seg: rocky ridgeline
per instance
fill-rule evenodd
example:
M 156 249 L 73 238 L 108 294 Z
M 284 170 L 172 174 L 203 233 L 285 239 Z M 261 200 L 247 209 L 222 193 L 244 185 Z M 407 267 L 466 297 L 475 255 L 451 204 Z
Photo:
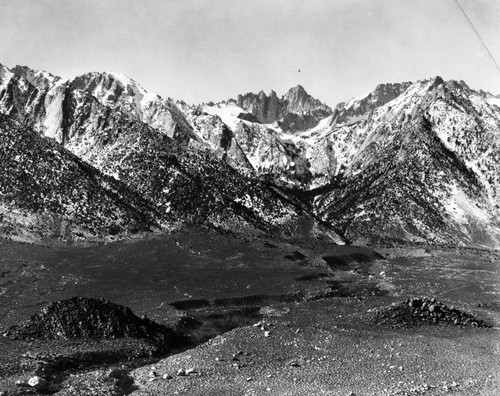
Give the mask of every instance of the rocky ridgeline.
M 398 304 L 394 304 L 389 307 L 380 309 L 373 312 L 372 321 L 375 324 L 396 327 L 409 327 L 429 324 L 450 325 L 470 327 L 490 327 L 490 325 L 468 313 L 459 310 L 453 307 L 449 307 L 433 298 L 412 298 L 404 301 Z
M 171 99 L 165 99 L 155 94 L 146 92 L 135 80 L 116 73 L 86 73 L 70 80 L 63 80 L 46 72 L 35 71 L 25 66 L 17 66 L 11 70 L 1 65 L 3 71 L 0 80 L 0 112 L 29 125 L 39 132 L 56 140 L 60 143 L 65 144 L 84 128 L 100 129 L 107 124 L 107 115 L 97 114 L 102 107 L 121 113 L 130 119 L 146 123 L 172 138 L 183 143 L 195 138 L 191 127 L 182 113 Z
M 403 93 L 412 84 L 409 82 L 405 82 L 403 83 L 390 83 L 378 85 L 373 91 L 362 97 L 353 99 L 347 102 L 340 102 L 335 108 L 333 112 L 333 120 L 336 124 L 351 123 L 366 118 L 378 108 L 393 100 Z
M 98 338 L 125 338 L 125 337 L 146 339 L 162 346 L 178 347 L 183 339 L 180 335 L 169 328 L 144 317 L 140 318 L 135 315 L 130 308 L 109 302 L 103 299 L 97 299 L 81 297 L 74 297 L 69 299 L 55 301 L 44 307 L 37 313 L 33 315 L 24 323 L 10 327 L 6 332 L 6 336 L 13 339 L 39 339 L 46 340 L 61 339 Z
M 252 93 L 248 93 L 244 95 L 239 95 L 235 101 L 236 104 L 254 116 L 260 122 L 266 124 L 271 124 L 277 122 L 280 127 L 285 131 L 293 132 L 304 131 L 317 125 L 320 120 L 330 115 L 332 112 L 331 108 L 308 94 L 301 85 L 292 88 L 284 95 L 279 99 L 276 92 L 272 90 L 268 96 L 262 91 L 257 94 Z
M 378 238 L 412 239 L 418 241 L 431 240 L 438 243 L 452 240 L 458 243 L 466 235 L 458 235 L 455 226 L 450 223 L 444 207 L 449 191 L 449 184 L 452 183 L 463 191 L 465 196 L 480 198 L 481 190 L 478 180 L 472 172 L 462 164 L 456 156 L 448 151 L 432 133 L 430 123 L 422 116 L 403 126 L 402 130 L 381 146 L 375 144 L 364 153 L 370 159 L 358 165 L 360 169 L 341 178 L 335 189 L 316 199 L 316 207 L 323 218 L 341 229 L 348 238 L 354 239 L 363 235 L 371 239 Z M 476 235 L 478 243 L 487 241 L 487 236 Z

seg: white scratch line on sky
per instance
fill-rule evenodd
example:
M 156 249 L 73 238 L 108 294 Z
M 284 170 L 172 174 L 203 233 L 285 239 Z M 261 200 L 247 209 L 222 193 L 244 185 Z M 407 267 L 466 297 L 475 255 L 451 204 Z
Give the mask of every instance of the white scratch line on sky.
M 497 70 L 500 72 L 500 69 L 499 65 L 491 52 L 479 33 L 475 26 L 472 22 L 467 13 L 459 1 L 460 0 L 455 0 L 464 15 L 474 31 L 480 41 L 487 52 L 487 53 L 495 65 Z

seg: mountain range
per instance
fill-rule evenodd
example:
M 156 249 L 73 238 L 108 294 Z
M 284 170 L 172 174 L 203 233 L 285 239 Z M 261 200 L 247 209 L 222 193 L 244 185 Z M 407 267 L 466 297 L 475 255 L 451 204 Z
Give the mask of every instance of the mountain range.
M 470 89 L 464 81 L 445 81 L 440 77 L 414 82 L 381 84 L 365 95 L 330 107 L 309 95 L 300 84 L 279 97 L 275 91 L 243 94 L 221 102 L 193 105 L 147 92 L 138 82 L 121 74 L 90 72 L 69 80 L 19 65 L 10 69 L 0 64 L 0 154 L 4 169 L 0 175 L 0 234 L 11 238 L 32 239 L 51 237 L 78 240 L 116 238 L 143 232 L 171 229 L 181 224 L 202 224 L 229 232 L 275 233 L 288 237 L 321 236 L 337 243 L 396 241 L 500 247 L 500 98 L 488 92 Z

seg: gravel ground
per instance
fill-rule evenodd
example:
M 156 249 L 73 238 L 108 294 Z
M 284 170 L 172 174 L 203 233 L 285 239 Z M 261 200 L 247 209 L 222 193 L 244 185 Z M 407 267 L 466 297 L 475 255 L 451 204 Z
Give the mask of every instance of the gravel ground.
M 150 314 L 160 323 L 190 331 L 194 329 L 199 340 L 216 333 L 220 335 L 195 348 L 158 359 L 151 345 L 138 339 L 17 341 L 0 336 L 0 396 L 37 394 L 35 387 L 17 386 L 16 381 L 25 383 L 36 375 L 44 376 L 39 363 L 47 358 L 70 362 L 58 372 L 48 377 L 50 386 L 44 390 L 63 395 L 357 395 L 500 395 L 500 253 L 478 249 L 413 247 L 378 248 L 376 253 L 367 248 L 319 246 L 301 247 L 274 242 L 244 241 L 212 235 L 182 234 L 175 240 L 151 240 L 128 244 L 120 243 L 83 249 L 27 246 L 16 244 L 2 246 L 0 292 L 0 323 L 2 327 L 16 323 L 37 311 L 44 302 L 79 295 L 103 297 L 130 307 L 139 315 Z M 487 324 L 485 328 L 466 323 L 467 319 Z
M 369 325 L 365 317 L 366 303 L 353 299 L 344 299 L 309 302 L 293 306 L 288 314 L 264 321 L 262 326 L 236 329 L 192 350 L 165 359 L 155 364 L 137 369 L 132 374 L 139 389 L 133 395 L 160 395 L 164 394 L 203 395 L 437 395 L 445 394 L 466 395 L 498 395 L 500 366 L 499 329 L 476 329 L 430 325 L 412 329 L 391 329 Z M 195 369 L 189 376 L 177 376 L 178 369 Z M 170 375 L 173 379 L 162 379 Z

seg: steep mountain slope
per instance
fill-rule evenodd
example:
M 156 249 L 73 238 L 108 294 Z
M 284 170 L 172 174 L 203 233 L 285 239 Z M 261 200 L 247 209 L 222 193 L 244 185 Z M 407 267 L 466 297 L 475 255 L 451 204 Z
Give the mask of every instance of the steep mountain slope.
M 104 175 L 72 154 L 56 143 L 41 137 L 33 131 L 5 116 L 0 114 L 0 161 L 2 168 L 0 175 L 0 235 L 16 239 L 35 240 L 46 237 L 56 237 L 68 240 L 98 239 L 113 235 L 125 235 L 159 228 L 162 224 L 161 219 L 152 205 L 122 183 Z
M 195 106 L 190 106 L 183 103 L 179 106 L 193 127 L 199 143 L 215 152 L 234 167 L 248 173 L 264 177 L 279 185 L 294 186 L 294 185 L 307 186 L 311 179 L 309 164 L 293 140 L 294 132 L 315 126 L 323 118 L 332 113 L 330 108 L 308 94 L 301 85 L 291 89 L 280 99 L 273 90 L 268 97 L 262 90 L 259 94 L 248 93 L 220 103 Z
M 473 91 L 462 82 L 444 82 L 440 77 L 411 84 L 404 92 L 385 104 L 358 116 L 356 122 L 351 119 L 343 124 L 331 124 L 318 133 L 314 144 L 321 147 L 330 144 L 333 160 L 337 165 L 336 170 L 338 186 L 316 200 L 317 211 L 325 219 L 341 228 L 353 240 L 362 236 L 372 239 L 428 240 L 441 243 L 446 242 L 500 246 L 499 178 L 500 174 L 500 108 L 490 104 L 477 92 Z
M 358 98 L 354 98 L 345 103 L 339 103 L 335 108 L 332 117 L 332 121 L 338 124 L 349 124 L 360 120 L 370 116 L 373 111 L 379 107 L 393 100 L 403 93 L 412 84 L 408 82 L 403 83 L 394 83 L 380 84 L 372 91 L 365 95 Z
M 82 158 L 102 171 L 122 181 L 155 204 L 158 211 L 190 223 L 199 223 L 217 227 L 222 230 L 257 232 L 268 231 L 290 236 L 308 235 L 318 229 L 319 225 L 303 209 L 299 203 L 281 193 L 271 185 L 254 178 L 246 177 L 208 151 L 179 144 L 146 124 L 121 118 L 113 118 L 112 127 L 105 133 L 92 133 L 87 130 L 76 139 L 68 143 L 67 148 L 78 154 Z M 331 231 L 331 236 L 340 243 L 342 241 Z
M 277 184 L 307 184 L 310 177 L 307 164 L 298 151 L 295 145 L 288 140 L 279 129 L 272 128 L 252 119 L 252 115 L 233 103 L 224 103 L 211 106 L 204 106 L 199 110 L 203 116 L 211 116 L 213 120 L 220 120 L 231 132 L 231 136 L 235 143 L 250 165 L 253 172 L 259 175 L 266 175 Z
M 85 137 L 86 142 L 93 140 L 89 150 L 79 152 L 84 162 L 53 141 L 41 137 L 31 130 L 1 114 L 0 133 L 0 158 L 4 167 L 0 177 L 1 219 L 0 235 L 29 240 L 51 237 L 73 240 L 99 239 L 112 235 L 122 236 L 141 231 L 170 228 L 183 224 L 201 224 L 233 232 L 263 233 L 268 232 L 294 238 L 306 237 L 318 233 L 342 244 L 342 239 L 326 227 L 322 227 L 296 203 L 271 186 L 254 179 L 245 178 L 224 162 L 202 151 L 184 146 L 142 123 L 117 119 L 111 130 L 113 135 L 101 133 Z M 66 148 L 78 150 L 79 142 L 69 142 Z M 105 176 L 98 169 L 113 176 Z M 85 163 L 96 165 L 97 169 Z
M 184 102 L 178 102 L 177 104 L 193 128 L 194 132 L 198 137 L 196 144 L 191 141 L 191 145 L 207 149 L 219 158 L 223 159 L 227 162 L 234 168 L 246 174 L 250 174 L 254 173 L 254 169 L 246 154 L 240 145 L 233 131 L 227 124 L 222 121 L 221 117 L 213 113 L 205 112 L 203 106 L 197 106 L 189 105 Z
M 495 95 L 487 91 L 481 90 L 480 90 L 476 92 L 490 104 L 498 106 L 500 106 L 500 94 Z
M 233 104 L 213 106 L 189 106 L 182 102 L 175 103 L 169 99 L 164 99 L 143 89 L 136 81 L 117 73 L 87 73 L 68 81 L 64 81 L 45 72 L 38 72 L 25 67 L 18 66 L 10 70 L 4 67 L 0 84 L 0 111 L 32 127 L 41 133 L 65 145 L 94 130 L 112 130 L 116 111 L 128 119 L 145 123 L 181 143 L 208 149 L 237 169 L 248 174 L 266 174 L 279 183 L 307 183 L 309 176 L 306 165 L 293 145 L 280 139 L 278 130 L 271 129 L 263 125 L 249 113 Z M 309 111 L 317 101 L 307 96 L 294 95 L 291 89 L 289 108 L 298 111 Z M 236 108 L 237 114 L 230 114 Z
M 97 99 L 101 104 L 132 116 L 133 119 L 143 122 L 164 133 L 168 136 L 180 142 L 185 143 L 191 139 L 196 139 L 191 127 L 175 104 L 171 99 L 163 99 L 158 95 L 148 92 L 134 80 L 118 73 L 87 73 L 77 77 L 69 82 L 70 88 L 82 90 Z

